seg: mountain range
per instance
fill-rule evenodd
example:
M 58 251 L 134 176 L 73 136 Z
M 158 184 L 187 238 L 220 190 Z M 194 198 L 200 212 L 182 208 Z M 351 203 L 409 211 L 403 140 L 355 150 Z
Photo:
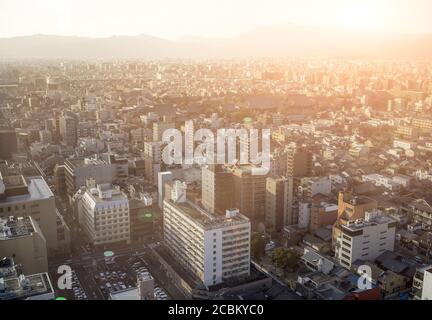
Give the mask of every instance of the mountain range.
M 194 37 L 186 37 L 176 40 L 169 40 L 147 35 L 127 36 L 114 36 L 106 38 L 90 38 L 70 36 L 37 35 L 8 38 L 0 38 L 0 59 L 117 59 L 210 58 L 259 58 L 263 57 L 284 58 L 300 57 L 395 58 L 428 58 L 432 56 L 432 34 L 391 34 L 345 31 L 335 29 L 289 25 L 272 25 L 258 28 L 234 37 L 225 39 L 218 39 Z

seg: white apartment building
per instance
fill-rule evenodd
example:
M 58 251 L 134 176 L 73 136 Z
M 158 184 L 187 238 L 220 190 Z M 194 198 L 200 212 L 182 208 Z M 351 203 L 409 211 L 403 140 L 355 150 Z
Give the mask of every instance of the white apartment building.
M 183 267 L 200 279 L 207 287 L 222 283 L 225 279 L 250 275 L 250 244 L 251 226 L 248 218 L 240 214 L 238 210 L 234 209 L 227 210 L 225 215 L 212 215 L 196 205 L 186 200 L 186 185 L 176 181 L 172 191 L 172 198 L 164 201 L 164 240 L 171 253 Z
M 383 187 L 391 191 L 396 191 L 400 189 L 402 185 L 396 181 L 391 177 L 386 176 L 379 174 L 369 174 L 367 175 L 363 175 L 362 178 L 363 182 L 370 182 L 374 184 L 375 186 L 379 187 Z
M 384 215 L 382 211 L 375 209 L 365 213 L 365 219 L 360 219 L 348 222 L 346 225 L 341 226 L 341 231 L 336 240 L 336 257 L 342 266 L 349 268 L 358 259 L 372 261 L 385 251 L 394 251 L 395 234 L 397 221 L 389 216 Z
M 90 242 L 96 245 L 103 245 L 111 243 L 120 242 L 130 243 L 130 221 L 129 202 L 127 197 L 124 193 L 120 191 L 119 187 L 108 184 L 96 184 L 94 179 L 87 179 L 87 187 L 80 189 L 73 199 L 78 202 L 77 204 L 79 222 L 86 234 Z

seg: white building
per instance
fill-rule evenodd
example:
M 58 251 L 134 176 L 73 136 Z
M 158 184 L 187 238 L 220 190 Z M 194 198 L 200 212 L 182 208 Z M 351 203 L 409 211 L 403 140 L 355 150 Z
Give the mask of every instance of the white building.
M 360 219 L 348 222 L 346 225 L 341 226 L 341 231 L 336 240 L 336 257 L 342 265 L 347 268 L 351 267 L 352 263 L 359 259 L 364 260 L 372 261 L 385 251 L 393 251 L 395 238 L 396 224 L 396 220 L 383 214 L 382 211 L 374 209 L 365 213 L 365 219 Z
M 96 245 L 102 245 L 117 242 L 130 242 L 129 202 L 127 197 L 124 193 L 120 191 L 119 187 L 108 184 L 96 184 L 94 179 L 88 179 L 86 187 L 79 190 L 74 198 L 77 203 L 79 222 L 90 242 Z
M 386 176 L 379 174 L 370 174 L 366 175 L 363 175 L 361 179 L 365 182 L 370 182 L 374 184 L 375 186 L 379 187 L 383 187 L 391 191 L 397 191 L 401 188 L 402 184 L 398 183 L 401 181 L 397 180 L 394 180 L 392 177 Z
M 235 209 L 227 210 L 226 216 L 210 214 L 203 209 L 190 202 L 186 198 L 186 186 L 177 181 L 173 186 L 172 198 L 164 201 L 164 238 L 167 246 L 172 254 L 181 264 L 184 268 L 188 270 L 202 281 L 204 285 L 208 286 L 220 284 L 226 279 L 234 277 L 249 276 L 250 272 L 250 241 L 251 227 L 249 219 L 242 215 Z
M 422 290 L 422 294 L 421 299 L 424 300 L 432 300 L 432 267 L 428 268 L 430 269 L 424 270 L 423 285 Z

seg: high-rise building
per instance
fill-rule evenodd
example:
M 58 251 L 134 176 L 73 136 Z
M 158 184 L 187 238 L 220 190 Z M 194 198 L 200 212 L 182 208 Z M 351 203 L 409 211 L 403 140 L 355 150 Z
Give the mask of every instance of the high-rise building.
M 129 199 L 130 221 L 130 235 L 131 241 L 140 241 L 149 236 L 153 234 L 154 228 L 154 216 L 153 211 L 151 206 L 147 206 L 144 201 L 135 199 Z
M 177 181 L 174 186 L 171 199 L 165 200 L 164 205 L 164 236 L 165 242 L 171 253 L 180 263 L 184 268 L 201 280 L 206 287 L 219 284 L 230 278 L 247 277 L 250 273 L 250 240 L 251 228 L 249 220 L 235 209 L 227 210 L 225 216 L 211 214 L 186 199 L 186 186 Z
M 12 154 L 17 152 L 18 146 L 17 138 L 17 134 L 15 130 L 13 129 L 0 129 L 0 159 L 3 160 L 8 160 L 12 158 Z
M 164 122 L 157 122 L 153 123 L 153 141 L 156 142 L 162 141 L 163 134 L 166 130 L 171 129 L 175 129 L 175 125 L 174 123 Z
M 162 142 L 144 142 L 144 149 L 145 173 L 145 177 L 151 184 L 157 185 L 158 181 L 158 174 L 161 170 L 162 156 L 162 146 L 163 146 Z
M 66 145 L 75 147 L 77 143 L 77 121 L 75 118 L 66 115 L 59 118 L 59 132 L 62 139 L 62 140 Z
M 16 217 L 12 216 L 7 219 L 0 219 L 0 257 L 14 257 L 15 262 L 21 265 L 24 273 L 29 274 L 48 272 L 47 246 L 46 241 L 38 224 L 34 221 L 32 217 Z
M 292 148 L 287 151 L 287 176 L 297 178 L 306 177 L 311 175 L 312 167 L 312 153 L 302 147 L 297 148 Z
M 163 202 L 165 198 L 165 184 L 169 182 L 173 181 L 174 177 L 172 173 L 173 172 L 159 172 L 158 175 L 158 205 L 160 209 L 163 209 Z
M 292 224 L 292 210 L 290 210 L 292 206 L 293 192 L 292 178 L 281 177 L 279 178 L 268 177 L 266 180 L 266 192 L 265 201 L 266 205 L 265 210 L 265 220 L 267 229 L 271 232 L 280 232 L 286 224 Z
M 207 167 L 202 167 L 202 203 L 204 208 L 211 213 L 217 213 L 224 214 L 228 208 L 232 208 L 233 194 L 233 177 L 231 173 L 224 169 L 222 165 L 210 165 Z
M 75 197 L 75 201 L 77 201 L 79 223 L 87 236 L 89 241 L 96 246 L 112 243 L 130 243 L 130 224 L 129 201 L 126 195 L 120 191 L 119 187 L 108 184 L 96 184 L 95 179 L 87 179 L 87 185 L 80 190 Z
M 253 174 L 254 167 L 251 165 L 245 165 L 234 168 L 233 173 L 233 187 L 234 189 L 233 206 L 239 209 L 242 214 L 248 217 L 253 222 L 257 220 L 264 220 L 265 214 L 266 175 L 258 174 Z
M 383 214 L 380 210 L 373 209 L 366 212 L 364 219 L 351 220 L 341 227 L 340 232 L 336 239 L 336 250 L 335 248 L 336 257 L 341 265 L 349 269 L 355 261 L 360 260 L 373 261 L 385 251 L 394 251 L 394 245 L 397 221 L 394 219 Z

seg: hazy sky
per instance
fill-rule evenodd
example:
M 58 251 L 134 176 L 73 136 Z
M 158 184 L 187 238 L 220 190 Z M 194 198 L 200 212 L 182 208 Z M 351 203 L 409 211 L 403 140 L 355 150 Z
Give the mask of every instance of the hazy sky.
M 126 35 L 147 34 L 171 39 L 186 36 L 228 37 L 236 35 L 262 25 L 294 23 L 302 25 L 335 26 L 350 29 L 399 33 L 432 33 L 432 0 L 154 0 L 150 1 L 146 0 L 0 0 L 0 37 L 9 37 L 34 34 L 78 35 L 82 36 L 101 37 L 115 35 Z

